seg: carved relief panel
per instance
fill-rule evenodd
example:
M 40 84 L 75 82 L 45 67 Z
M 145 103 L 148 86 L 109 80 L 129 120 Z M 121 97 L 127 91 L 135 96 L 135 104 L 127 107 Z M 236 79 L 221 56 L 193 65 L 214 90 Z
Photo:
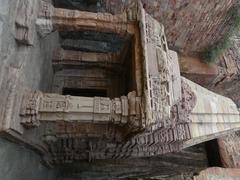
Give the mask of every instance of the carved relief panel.
M 142 9 L 140 14 L 141 14 L 140 24 L 142 44 L 143 48 L 144 58 L 144 81 L 145 91 L 146 109 L 147 117 L 146 126 L 154 129 L 162 127 L 167 127 L 171 125 L 170 114 L 171 107 L 174 103 L 173 96 L 174 98 L 172 83 L 173 83 L 173 79 L 171 67 L 170 57 L 163 26 L 149 15 Z M 181 90 L 175 92 L 175 97 L 176 95 L 180 101 Z M 175 78 L 175 82 L 177 80 L 180 85 L 180 78 Z M 175 75 L 180 77 L 180 73 Z

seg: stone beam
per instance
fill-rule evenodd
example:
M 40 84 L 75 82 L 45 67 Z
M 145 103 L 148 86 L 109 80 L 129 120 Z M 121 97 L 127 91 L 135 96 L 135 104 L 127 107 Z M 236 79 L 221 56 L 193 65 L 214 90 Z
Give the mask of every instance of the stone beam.
M 50 4 L 42 1 L 40 9 L 39 17 L 37 20 L 38 31 L 39 31 L 41 35 L 45 35 L 53 30 L 58 30 L 59 32 L 63 32 L 67 30 L 70 31 L 92 31 L 112 33 L 121 34 L 131 33 L 132 25 L 131 21 L 137 21 L 137 8 L 133 8 L 121 14 L 114 15 L 107 13 L 96 13 L 84 11 L 71 10 L 67 9 L 55 8 Z
M 55 51 L 54 54 L 52 62 L 54 66 L 59 65 L 81 65 L 84 63 L 95 63 L 109 64 L 107 65 L 113 64 L 117 65 L 118 64 L 122 64 L 122 60 L 120 58 L 120 53 L 103 53 L 87 52 L 79 51 L 67 50 L 59 49 Z
M 95 13 L 82 11 L 78 11 L 63 9 L 56 9 L 58 8 L 54 9 L 53 20 L 53 25 L 59 32 L 64 31 L 67 29 L 70 31 L 86 31 L 86 30 L 102 32 L 110 32 L 114 33 L 123 34 L 127 32 L 127 18 L 126 14 L 115 15 L 100 13 Z
M 208 168 L 205 170 L 201 171 L 199 175 L 198 176 L 194 176 L 194 180 L 208 180 L 206 179 L 213 180 L 236 180 L 240 179 L 240 173 L 239 169 L 235 168 L 226 168 L 214 167 L 210 167 L 212 168 Z
M 28 93 L 23 99 L 22 108 L 20 114 L 22 118 L 21 124 L 26 127 L 32 127 L 39 126 L 40 122 L 57 122 L 61 121 L 85 123 L 100 123 L 107 124 L 111 123 L 125 125 L 128 121 L 129 117 L 134 116 L 140 113 L 141 98 L 137 97 L 135 92 L 129 93 L 128 97 L 124 96 L 117 98 L 112 99 L 103 97 L 93 97 L 95 98 L 88 97 L 66 96 L 55 94 L 46 94 L 39 92 Z

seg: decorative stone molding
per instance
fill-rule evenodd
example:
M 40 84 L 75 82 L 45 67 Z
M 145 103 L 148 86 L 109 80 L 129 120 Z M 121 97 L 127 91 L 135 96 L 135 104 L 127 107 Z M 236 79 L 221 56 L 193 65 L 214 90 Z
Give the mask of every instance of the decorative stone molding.
M 223 167 L 228 168 L 240 168 L 240 144 L 239 139 L 240 135 L 239 132 L 234 132 L 236 133 L 232 133 L 224 137 L 219 138 L 218 140 L 219 152 L 221 160 Z
M 53 11 L 54 13 L 54 8 L 51 4 L 41 0 L 40 3 L 40 8 L 38 17 L 36 21 L 36 25 L 38 33 L 41 36 L 39 37 L 44 37 L 49 34 L 54 30 L 52 21 Z
M 75 121 L 81 123 L 103 123 L 107 124 L 110 123 L 123 125 L 129 123 L 129 115 L 132 117 L 142 113 L 140 107 L 141 102 L 140 98 L 132 97 L 128 98 L 124 96 L 120 98 L 116 98 L 112 99 L 103 97 L 96 97 L 92 98 L 88 97 L 66 96 L 54 94 L 46 94 L 39 92 L 34 92 L 28 94 L 24 96 L 22 104 L 22 109 L 20 114 L 22 118 L 21 123 L 26 127 L 34 127 L 39 126 L 39 122 L 55 122 L 62 121 L 73 122 Z M 131 122 L 135 127 L 139 127 L 140 124 Z M 133 92 L 129 94 L 137 94 Z
M 239 169 L 235 168 L 226 168 L 214 167 L 210 167 L 205 170 L 201 171 L 199 175 L 198 176 L 194 176 L 194 180 L 207 180 L 205 179 L 214 180 L 220 180 L 218 179 L 225 180 L 238 180 L 240 178 L 240 174 Z
M 128 111 L 122 112 L 122 114 L 128 115 L 128 122 L 124 127 L 123 125 L 124 133 L 115 129 L 113 134 L 108 131 L 103 134 L 98 131 L 96 127 L 93 127 L 98 133 L 99 138 L 95 139 L 95 138 L 80 136 L 72 134 L 70 138 L 68 137 L 71 131 L 67 133 L 68 132 L 57 133 L 57 140 L 49 142 L 51 149 L 50 148 L 51 154 L 55 163 L 67 163 L 83 159 L 87 159 L 91 161 L 95 159 L 120 159 L 132 157 L 146 157 L 155 156 L 171 152 L 175 152 L 182 149 L 184 141 L 191 139 L 191 133 L 189 127 L 189 119 L 188 114 L 194 106 L 196 99 L 192 93 L 188 85 L 184 85 L 182 89 L 182 99 L 178 105 L 173 109 L 171 110 L 172 114 L 171 118 L 175 121 L 175 125 L 168 128 L 160 128 L 151 132 L 152 131 L 145 131 L 141 128 L 136 131 L 136 128 L 139 122 L 144 121 L 141 108 L 143 108 L 137 97 L 135 91 L 128 94 L 128 103 L 122 103 L 125 107 Z M 108 101 L 104 100 L 105 107 L 102 111 L 106 113 L 109 112 L 108 105 Z M 120 111 L 120 105 L 119 101 L 115 101 L 115 103 L 119 103 L 115 109 L 115 114 Z M 63 147 L 62 144 L 67 144 L 70 143 L 72 147 Z M 83 149 L 84 144 L 85 142 L 89 142 L 88 146 Z M 97 110 L 93 111 L 99 113 L 99 106 L 96 104 Z M 126 97 L 124 96 L 120 99 L 126 99 L 125 102 L 127 101 Z M 126 128 L 129 128 L 126 136 Z M 76 151 L 76 149 L 82 149 L 81 151 Z M 99 97 L 98 102 L 102 100 Z M 104 136 L 104 134 L 108 134 L 108 136 Z M 188 104 L 187 107 L 183 105 Z M 121 136 L 123 138 L 116 138 Z M 55 148 L 61 149 L 60 151 Z M 81 126 L 85 126 L 83 123 Z M 78 132 L 83 132 L 82 130 Z
M 23 99 L 22 104 L 20 115 L 22 119 L 21 120 L 21 124 L 25 126 L 23 127 L 29 128 L 33 127 L 37 127 L 40 125 L 39 112 L 39 106 L 41 102 L 42 94 L 41 92 L 36 91 L 25 95 Z

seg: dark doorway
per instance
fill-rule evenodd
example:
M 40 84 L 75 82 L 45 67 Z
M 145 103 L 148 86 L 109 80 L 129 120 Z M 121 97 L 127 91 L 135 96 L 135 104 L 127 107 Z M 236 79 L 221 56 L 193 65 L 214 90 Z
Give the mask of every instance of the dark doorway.
M 222 164 L 219 151 L 219 147 L 218 144 L 217 139 L 215 139 L 210 141 L 209 141 L 205 143 L 206 151 L 207 152 L 208 164 L 209 167 L 222 167 Z
M 93 12 L 105 12 L 105 10 L 103 6 L 102 7 L 103 2 L 102 4 L 101 0 L 53 0 L 53 4 L 55 8 L 62 8 L 74 10 L 90 11 Z
M 99 96 L 102 97 L 107 97 L 107 92 L 106 90 L 96 89 L 84 89 L 68 88 L 64 88 L 63 91 L 63 93 L 61 94 L 66 95 L 78 96 L 91 97 Z

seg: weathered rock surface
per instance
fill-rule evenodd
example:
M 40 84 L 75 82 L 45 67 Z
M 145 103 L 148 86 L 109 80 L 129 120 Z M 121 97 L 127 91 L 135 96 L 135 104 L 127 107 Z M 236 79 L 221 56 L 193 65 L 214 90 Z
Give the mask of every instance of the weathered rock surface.
M 201 172 L 199 176 L 195 176 L 194 179 L 195 180 L 239 180 L 240 178 L 240 173 L 239 169 L 228 169 L 213 167 L 214 168 L 209 168 Z
M 41 159 L 40 156 L 33 151 L 25 148 L 17 144 L 13 143 L 10 142 L 4 139 L 0 138 L 0 154 L 1 158 L 0 163 L 0 179 L 3 180 L 44 180 L 56 180 L 58 176 L 58 172 L 57 169 L 50 169 L 50 170 L 41 163 Z
M 18 110 L 21 100 L 21 94 L 26 88 L 33 89 L 41 89 L 44 91 L 48 91 L 51 80 L 52 71 L 51 66 L 52 46 L 57 44 L 56 40 L 58 36 L 54 33 L 44 40 L 40 41 L 36 36 L 30 36 L 26 30 L 27 25 L 31 24 L 32 11 L 24 12 L 17 7 L 17 5 L 26 6 L 33 8 L 32 4 L 36 5 L 37 1 L 33 0 L 29 1 L 30 4 L 26 4 L 26 1 L 18 0 L 0 0 L 0 64 L 0 100 L 1 104 L 0 109 L 1 129 L 12 127 L 12 132 L 23 132 L 23 128 L 18 125 L 19 117 Z M 40 159 L 34 152 L 27 150 L 20 145 L 11 143 L 1 139 L 0 142 L 0 154 L 1 158 L 0 163 L 0 179 L 10 180 L 17 179 L 21 180 L 44 179 L 54 179 L 50 172 L 45 166 L 40 163 Z M 24 29 L 24 33 L 18 34 L 22 27 Z M 13 120 L 11 124 L 7 123 L 9 119 Z M 32 42 L 34 46 L 29 46 Z M 36 13 L 36 9 L 32 10 Z M 1 137 L 5 136 L 1 133 Z M 15 24 L 17 20 L 18 25 Z
M 108 180 L 129 179 L 150 178 L 155 179 L 168 179 L 185 180 L 188 178 L 192 178 L 193 174 L 203 169 L 207 166 L 205 150 L 203 145 L 199 145 L 184 150 L 180 152 L 167 154 L 160 157 L 156 157 L 136 159 L 107 161 L 102 162 L 100 161 L 95 161 L 91 163 L 85 162 L 81 162 L 73 164 L 67 164 L 61 168 L 62 175 L 61 180 L 68 180 L 89 179 L 100 180 L 104 179 Z
M 207 86 L 212 83 L 214 79 L 218 76 L 219 72 L 219 67 L 216 65 L 209 65 L 202 62 L 200 58 L 196 57 L 183 56 L 179 56 L 179 62 L 181 71 L 181 75 L 205 87 L 209 87 Z
M 237 40 L 233 41 L 233 45 L 229 48 L 218 58 L 217 63 L 213 64 L 207 64 L 203 63 L 201 58 L 197 58 L 191 57 L 181 56 L 180 60 L 181 74 L 191 80 L 213 91 L 222 95 L 230 98 L 238 104 L 239 107 L 240 103 L 240 91 L 238 91 L 240 85 L 238 82 L 240 79 L 240 63 L 239 59 L 240 55 L 239 46 L 240 48 L 240 42 Z
M 240 143 L 239 138 L 240 140 L 239 132 L 237 133 L 233 133 L 225 137 L 221 138 L 218 139 L 219 150 L 222 163 L 224 167 L 229 168 L 240 168 Z

